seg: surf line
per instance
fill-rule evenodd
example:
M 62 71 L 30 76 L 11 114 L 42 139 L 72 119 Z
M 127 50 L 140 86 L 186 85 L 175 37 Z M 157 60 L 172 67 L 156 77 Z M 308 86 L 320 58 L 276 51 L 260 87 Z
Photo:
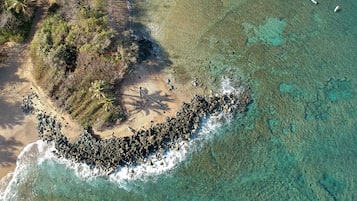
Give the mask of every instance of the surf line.
M 248 104 L 251 102 L 249 90 L 245 90 L 240 86 L 235 88 L 231 86 L 231 80 L 227 79 L 222 79 L 222 89 L 217 94 L 206 97 L 204 96 L 195 96 L 190 103 L 184 103 L 180 111 L 178 111 L 175 117 L 167 118 L 166 122 L 158 124 L 147 130 L 136 131 L 136 134 L 130 137 L 105 139 L 106 140 L 95 139 L 89 132 L 84 132 L 75 143 L 70 143 L 66 137 L 61 132 L 61 125 L 56 119 L 48 114 L 40 112 L 37 117 L 39 134 L 41 140 L 33 144 L 28 145 L 19 156 L 18 162 L 19 164 L 14 172 L 14 176 L 8 187 L 10 190 L 12 185 L 19 180 L 19 175 L 24 169 L 28 163 L 25 161 L 36 161 L 41 164 L 44 160 L 54 160 L 61 164 L 65 164 L 67 168 L 73 169 L 76 175 L 81 178 L 88 179 L 99 177 L 105 177 L 114 182 L 121 183 L 124 181 L 131 181 L 161 174 L 175 167 L 185 159 L 187 155 L 200 146 L 200 142 L 210 138 L 212 132 L 221 126 L 237 113 L 244 113 L 247 109 Z M 33 150 L 29 156 L 39 156 L 34 160 L 28 160 L 24 157 L 29 150 Z M 3 195 L 8 196 L 9 189 Z

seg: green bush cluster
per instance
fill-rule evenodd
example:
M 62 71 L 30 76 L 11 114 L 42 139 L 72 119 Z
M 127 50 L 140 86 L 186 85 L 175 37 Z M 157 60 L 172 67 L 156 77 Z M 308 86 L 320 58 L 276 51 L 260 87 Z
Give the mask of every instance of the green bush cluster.
M 0 0 L 0 43 L 3 43 L 9 41 L 22 42 L 27 36 L 31 28 L 32 21 L 34 12 L 34 8 L 33 5 L 29 3 L 25 0 Z
M 106 13 L 99 9 L 87 7 L 79 9 L 76 15 L 69 19 L 60 14 L 64 12 L 60 7 L 44 21 L 40 30 L 36 33 L 31 46 L 31 53 L 33 61 L 35 65 L 34 76 L 38 80 L 38 84 L 44 88 L 58 105 L 66 110 L 85 127 L 90 126 L 99 121 L 104 124 L 113 123 L 119 120 L 123 120 L 125 116 L 117 96 L 115 92 L 121 81 L 128 71 L 132 63 L 136 61 L 137 53 L 137 46 L 133 39 L 128 36 L 120 35 L 116 34 L 109 26 Z

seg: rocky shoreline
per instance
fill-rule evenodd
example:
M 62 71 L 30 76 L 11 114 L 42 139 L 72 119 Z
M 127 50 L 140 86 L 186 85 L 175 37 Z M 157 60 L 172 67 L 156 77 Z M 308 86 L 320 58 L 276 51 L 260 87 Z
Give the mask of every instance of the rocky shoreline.
M 54 153 L 58 158 L 62 157 L 77 162 L 86 164 L 93 168 L 97 168 L 104 171 L 108 174 L 114 172 L 120 167 L 136 165 L 148 161 L 148 156 L 155 155 L 159 159 L 166 152 L 171 149 L 180 150 L 179 142 L 184 141 L 188 141 L 194 137 L 200 129 L 203 120 L 213 115 L 218 115 L 223 113 L 228 114 L 244 113 L 247 109 L 247 105 L 251 102 L 249 92 L 246 91 L 238 94 L 231 93 L 229 94 L 222 94 L 208 97 L 196 95 L 189 103 L 183 103 L 181 109 L 177 112 L 175 117 L 167 117 L 166 122 L 156 124 L 145 130 L 143 129 L 136 131 L 128 126 L 134 135 L 120 138 L 113 137 L 109 139 L 101 139 L 97 137 L 89 130 L 85 130 L 78 138 L 75 142 L 70 142 L 66 136 L 61 132 L 62 124 L 54 117 L 42 111 L 37 111 L 37 118 L 38 122 L 37 129 L 39 134 L 39 138 L 47 142 L 53 142 L 56 149 Z M 26 113 L 33 113 L 32 98 L 37 97 L 32 94 L 25 98 L 22 107 Z

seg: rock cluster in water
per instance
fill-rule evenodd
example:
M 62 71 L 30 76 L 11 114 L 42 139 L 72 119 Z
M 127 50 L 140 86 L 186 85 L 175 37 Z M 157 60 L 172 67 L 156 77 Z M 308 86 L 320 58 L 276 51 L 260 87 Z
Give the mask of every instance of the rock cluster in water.
M 94 137 L 90 131 L 86 131 L 78 137 L 74 143 L 70 142 L 66 136 L 61 133 L 61 124 L 53 117 L 43 112 L 38 113 L 37 118 L 39 122 L 37 128 L 41 139 L 48 142 L 54 142 L 56 150 L 55 153 L 58 157 L 62 157 L 77 162 L 84 163 L 93 168 L 98 168 L 107 172 L 108 174 L 118 169 L 119 167 L 135 165 L 142 162 L 146 162 L 149 156 L 155 154 L 159 159 L 164 153 L 170 149 L 180 149 L 179 142 L 184 141 L 188 141 L 196 135 L 199 130 L 203 119 L 207 118 L 211 115 L 216 115 L 226 113 L 244 112 L 250 101 L 249 94 L 245 92 L 237 96 L 234 94 L 224 94 L 210 97 L 196 96 L 192 99 L 190 103 L 183 103 L 182 108 L 177 112 L 175 117 L 168 117 L 165 122 L 152 125 L 149 129 L 134 131 L 134 135 L 126 137 L 106 139 L 99 139 Z

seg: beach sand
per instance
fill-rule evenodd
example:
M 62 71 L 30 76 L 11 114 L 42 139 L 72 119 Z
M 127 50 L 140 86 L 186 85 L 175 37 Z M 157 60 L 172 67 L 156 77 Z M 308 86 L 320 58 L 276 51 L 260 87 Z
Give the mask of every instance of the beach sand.
M 32 27 L 27 41 L 23 44 L 19 44 L 11 42 L 1 45 L 0 48 L 1 55 L 8 55 L 0 60 L 0 179 L 15 169 L 17 157 L 24 147 L 30 143 L 38 140 L 38 134 L 36 128 L 37 121 L 34 114 L 26 114 L 22 112 L 21 105 L 23 97 L 27 96 L 31 93 L 36 93 L 39 98 L 34 100 L 35 108 L 44 111 L 56 117 L 63 124 L 62 131 L 70 140 L 74 140 L 83 132 L 83 128 L 68 114 L 59 108 L 55 107 L 51 100 L 42 89 L 37 86 L 32 76 L 33 66 L 29 52 L 29 45 L 37 29 L 46 15 L 46 10 L 52 1 L 41 1 L 37 2 L 39 9 L 36 13 Z M 94 130 L 95 134 L 103 138 L 119 137 L 132 135 L 128 128 L 132 128 L 136 130 L 148 128 L 153 124 L 164 122 L 167 116 L 174 116 L 181 106 L 183 102 L 189 102 L 192 97 L 196 94 L 207 94 L 202 88 L 193 86 L 190 82 L 179 80 L 174 76 L 174 72 L 164 63 L 160 63 L 159 59 L 153 57 L 140 64 L 137 64 L 124 80 L 118 94 L 121 103 L 125 109 L 128 117 L 127 120 L 103 131 Z
M 0 65 L 0 149 L 0 179 L 15 168 L 17 157 L 24 147 L 30 143 L 38 140 L 38 134 L 36 128 L 36 118 L 34 114 L 26 114 L 22 112 L 21 105 L 23 97 L 28 95 L 31 93 L 36 93 L 39 95 L 39 99 L 34 101 L 36 108 L 47 112 L 63 119 L 63 122 L 68 122 L 68 126 L 63 129 L 64 133 L 68 134 L 69 137 L 78 135 L 77 133 L 84 131 L 69 115 L 56 110 L 52 103 L 42 90 L 36 86 L 31 73 L 33 68 L 27 44 L 8 43 L 0 47 L 1 51 L 7 55 L 7 57 Z
M 8 43 L 1 47 L 1 52 L 5 52 L 8 56 L 0 66 L 0 147 L 0 178 L 4 176 L 10 171 L 14 169 L 16 161 L 18 155 L 26 145 L 37 140 L 37 133 L 35 129 L 35 119 L 33 115 L 27 115 L 22 112 L 21 109 L 22 96 L 28 95 L 31 91 L 31 81 L 27 78 L 31 77 L 30 69 L 31 63 L 28 56 L 28 52 L 22 50 L 27 49 L 27 45 L 21 45 L 12 43 Z
M 0 72 L 0 152 L 0 179 L 15 169 L 17 157 L 24 147 L 30 143 L 38 140 L 38 134 L 36 128 L 36 120 L 35 115 L 22 113 L 21 104 L 23 97 L 35 92 L 39 96 L 38 100 L 34 100 L 35 107 L 52 115 L 57 117 L 63 125 L 62 132 L 72 140 L 79 136 L 84 130 L 77 122 L 72 119 L 70 115 L 55 107 L 50 99 L 36 84 L 32 77 L 31 72 L 33 68 L 27 44 L 8 43 L 1 47 L 1 51 L 7 54 L 7 58 L 1 63 Z M 175 79 L 173 73 L 170 69 L 166 69 L 154 58 L 137 65 L 134 69 L 123 81 L 121 90 L 118 93 L 123 106 L 127 113 L 129 119 L 101 132 L 94 130 L 96 134 L 102 138 L 119 137 L 132 135 L 128 128 L 129 127 L 136 130 L 148 128 L 153 124 L 164 122 L 167 116 L 174 116 L 181 106 L 183 102 L 189 102 L 192 97 L 196 94 L 202 94 L 205 92 L 198 87 L 194 87 L 191 83 L 184 83 Z
M 204 94 L 203 89 L 194 86 L 189 82 L 184 83 L 176 78 L 172 70 L 163 68 L 162 64 L 158 63 L 156 59 L 152 58 L 136 66 L 132 72 L 124 79 L 121 89 L 119 92 L 119 98 L 128 116 L 126 121 L 110 129 L 101 132 L 94 130 L 96 134 L 100 135 L 103 138 L 110 138 L 114 134 L 115 137 L 119 137 L 131 135 L 133 134 L 129 128 L 136 130 L 149 128 L 151 125 L 164 122 L 168 116 L 173 116 L 180 109 L 183 102 L 189 102 L 195 94 Z
M 11 42 L 0 44 L 0 51 L 2 56 L 4 56 L 0 61 L 0 179 L 15 169 L 17 157 L 24 147 L 30 143 L 38 140 L 38 137 L 36 129 L 36 119 L 34 115 L 27 115 L 21 111 L 21 105 L 23 97 L 31 93 L 35 89 L 31 71 L 33 66 L 30 58 L 28 45 L 32 39 L 40 23 L 45 15 L 44 10 L 46 10 L 48 5 L 45 1 L 37 1 L 36 3 L 39 7 L 39 8 L 34 17 L 32 26 L 26 43 L 18 44 Z

